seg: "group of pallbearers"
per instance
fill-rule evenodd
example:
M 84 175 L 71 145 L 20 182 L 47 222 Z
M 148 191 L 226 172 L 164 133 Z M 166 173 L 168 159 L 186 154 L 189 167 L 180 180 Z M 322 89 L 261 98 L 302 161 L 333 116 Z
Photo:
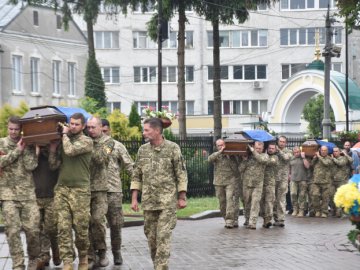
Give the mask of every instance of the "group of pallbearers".
M 239 201 L 243 202 L 245 222 L 244 226 L 249 229 L 255 229 L 259 215 L 263 218 L 263 228 L 269 228 L 273 226 L 285 227 L 286 195 L 290 183 L 290 193 L 293 210 L 292 215 L 298 217 L 311 216 L 327 218 L 330 205 L 333 216 L 342 217 L 341 209 L 337 209 L 333 202 L 333 197 L 338 187 L 346 183 L 351 175 L 353 161 L 350 150 L 350 143 L 346 141 L 344 150 L 334 147 L 330 156 L 328 147 L 324 145 L 312 156 L 307 156 L 301 151 L 301 147 L 295 147 L 291 150 L 286 147 L 288 139 L 284 136 L 280 136 L 276 142 L 267 142 L 266 150 L 264 142 L 256 141 L 252 146 L 248 144 L 248 152 L 243 156 L 229 155 L 224 152 L 226 146 L 224 140 L 220 139 L 216 141 L 217 151 L 208 157 L 209 162 L 213 163 L 215 171 L 214 182 L 216 194 L 219 200 L 221 214 L 224 218 L 226 228 L 238 227 L 239 207 Z
M 21 134 L 21 122 L 19 117 L 11 116 L 8 121 L 8 136 L 0 139 L 0 200 L 4 225 L 12 261 L 12 268 L 16 270 L 25 270 L 24 254 L 20 233 L 22 228 L 26 236 L 28 260 L 27 269 L 32 270 L 42 269 L 49 264 L 52 255 L 53 264 L 57 266 L 63 263 L 63 270 L 72 270 L 74 259 L 78 256 L 78 270 L 88 270 L 95 266 L 105 267 L 110 263 L 107 257 L 106 234 L 106 220 L 110 228 L 111 246 L 115 265 L 122 265 L 121 246 L 121 229 L 123 222 L 120 170 L 124 167 L 132 177 L 131 185 L 132 197 L 131 208 L 139 212 L 138 195 L 141 191 L 144 219 L 144 228 L 155 269 L 168 269 L 171 233 L 176 224 L 176 209 L 186 208 L 187 175 L 185 163 L 178 145 L 165 139 L 162 134 L 163 130 L 162 122 L 158 117 L 144 120 L 143 135 L 147 143 L 141 146 L 134 163 L 124 145 L 110 137 L 110 126 L 108 120 L 93 116 L 86 120 L 82 113 L 74 113 L 70 118 L 69 125 L 63 125 L 60 139 L 43 146 L 35 145 L 26 145 Z M 73 241 L 73 231 L 76 237 Z

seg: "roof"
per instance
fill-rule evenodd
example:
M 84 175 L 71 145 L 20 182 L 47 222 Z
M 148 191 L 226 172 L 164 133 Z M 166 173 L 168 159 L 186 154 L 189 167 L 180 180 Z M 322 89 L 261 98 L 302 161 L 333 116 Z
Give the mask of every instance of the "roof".
M 4 28 L 21 12 L 23 7 L 27 5 L 26 2 L 21 1 L 21 0 L 18 1 L 18 4 L 14 5 L 12 4 L 8 4 L 9 0 L 0 0 L 0 32 Z

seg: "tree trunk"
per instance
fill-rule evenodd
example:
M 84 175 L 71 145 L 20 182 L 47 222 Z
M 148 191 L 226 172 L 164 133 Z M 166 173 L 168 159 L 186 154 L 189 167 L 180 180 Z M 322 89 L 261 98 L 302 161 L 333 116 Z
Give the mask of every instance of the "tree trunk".
M 222 106 L 221 97 L 221 91 L 220 68 L 220 51 L 219 30 L 219 19 L 212 22 L 213 28 L 213 80 L 214 108 L 214 112 L 213 116 L 214 120 L 214 140 L 221 138 L 222 126 L 222 119 L 221 110 Z
M 178 109 L 179 113 L 178 117 L 179 125 L 179 135 L 181 139 L 186 139 L 186 109 L 185 86 L 185 23 L 186 19 L 185 10 L 185 5 L 184 1 L 179 1 L 179 8 L 178 10 L 179 14 L 178 25 L 179 23 L 178 40 L 178 48 L 177 52 L 178 56 Z
M 95 51 L 94 40 L 94 36 L 93 25 L 92 20 L 87 20 L 86 22 L 87 26 L 88 42 L 88 50 L 89 58 L 93 54 L 95 58 Z

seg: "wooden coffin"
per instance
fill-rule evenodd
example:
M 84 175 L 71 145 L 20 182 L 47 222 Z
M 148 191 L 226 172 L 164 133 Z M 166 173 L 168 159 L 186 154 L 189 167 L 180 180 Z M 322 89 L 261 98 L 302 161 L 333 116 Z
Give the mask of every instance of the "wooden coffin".
M 319 146 L 316 140 L 309 139 L 303 143 L 301 147 L 301 151 L 304 152 L 306 157 L 313 157 L 319 149 Z
M 242 156 L 247 154 L 248 149 L 247 145 L 254 142 L 254 141 L 244 133 L 240 132 L 229 136 L 228 138 L 224 139 L 225 143 L 225 148 L 223 153 L 229 155 L 240 155 Z
M 62 138 L 61 137 L 61 127 L 59 126 L 59 122 L 64 123 L 66 122 L 66 115 L 62 113 L 52 106 L 44 106 L 42 107 L 35 107 L 30 109 L 21 119 L 23 139 L 26 144 L 36 144 L 43 145 L 48 144 L 50 141 Z

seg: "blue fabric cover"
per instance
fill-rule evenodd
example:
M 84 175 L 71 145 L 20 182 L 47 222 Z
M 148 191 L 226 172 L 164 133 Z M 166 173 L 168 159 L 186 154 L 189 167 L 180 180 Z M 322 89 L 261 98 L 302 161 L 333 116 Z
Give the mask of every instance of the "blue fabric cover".
M 275 137 L 268 133 L 267 131 L 263 130 L 245 130 L 247 131 L 242 131 L 252 139 L 256 141 L 266 142 L 269 141 L 274 141 L 276 140 Z
M 333 148 L 338 147 L 333 143 L 320 140 L 316 140 L 316 142 L 321 146 L 319 147 L 323 146 L 327 146 L 328 148 L 328 154 L 332 154 L 333 152 Z
M 86 122 L 91 116 L 91 114 L 90 114 L 83 109 L 82 108 L 68 107 L 64 107 L 56 106 L 56 109 L 60 111 L 61 112 L 66 115 L 67 119 L 67 123 L 71 122 L 70 121 L 70 116 L 74 114 L 75 113 L 82 113 L 85 117 Z

